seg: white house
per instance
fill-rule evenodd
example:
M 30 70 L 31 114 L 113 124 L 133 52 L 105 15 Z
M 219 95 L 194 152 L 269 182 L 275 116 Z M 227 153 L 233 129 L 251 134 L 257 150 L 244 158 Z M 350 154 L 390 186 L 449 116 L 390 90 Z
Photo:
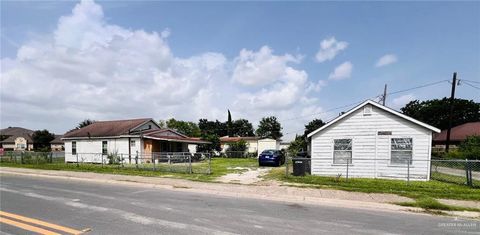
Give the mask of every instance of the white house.
M 252 136 L 253 137 L 234 137 L 224 136 L 220 138 L 220 143 L 222 150 L 222 152 L 228 151 L 229 145 L 231 143 L 237 142 L 241 140 L 245 140 L 247 147 L 247 152 L 250 153 L 257 153 L 258 156 L 262 151 L 269 149 L 276 149 L 276 150 L 280 149 L 280 140 L 277 140 L 269 138 L 264 138 Z
M 346 175 L 348 162 L 348 177 L 407 179 L 408 174 L 411 180 L 430 180 L 430 167 L 432 134 L 441 131 L 436 128 L 409 117 L 373 101 L 368 100 L 307 135 L 311 140 L 311 173 L 315 175 L 330 176 Z
M 149 118 L 144 119 L 119 120 L 111 121 L 98 121 L 83 128 L 66 133 L 62 139 L 65 145 L 65 162 L 74 162 L 79 161 L 97 163 L 106 162 L 109 154 L 121 155 L 126 163 L 134 163 L 136 155 L 142 161 L 150 161 L 155 154 L 165 152 L 189 152 L 188 144 L 206 144 L 210 143 L 196 138 L 189 137 L 170 129 L 161 129 L 156 122 Z

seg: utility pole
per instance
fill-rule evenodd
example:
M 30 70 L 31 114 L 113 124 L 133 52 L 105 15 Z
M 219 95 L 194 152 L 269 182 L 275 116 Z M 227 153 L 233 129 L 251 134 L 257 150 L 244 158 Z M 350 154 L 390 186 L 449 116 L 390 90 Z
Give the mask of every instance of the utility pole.
M 384 88 L 384 92 L 382 98 L 382 102 L 383 106 L 385 106 L 387 93 L 387 84 L 385 84 Z
M 445 151 L 448 152 L 449 152 L 450 139 L 452 124 L 453 114 L 454 108 L 455 90 L 457 82 L 457 74 L 458 73 L 454 72 L 453 75 L 451 92 L 449 112 L 449 123 L 447 131 L 446 142 L 446 146 Z

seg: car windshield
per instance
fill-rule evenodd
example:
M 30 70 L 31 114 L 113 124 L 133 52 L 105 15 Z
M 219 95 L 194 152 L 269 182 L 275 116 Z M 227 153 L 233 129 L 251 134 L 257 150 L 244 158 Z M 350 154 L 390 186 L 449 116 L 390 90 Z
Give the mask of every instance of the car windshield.
M 265 150 L 261 153 L 264 154 L 274 154 L 275 152 L 275 150 Z

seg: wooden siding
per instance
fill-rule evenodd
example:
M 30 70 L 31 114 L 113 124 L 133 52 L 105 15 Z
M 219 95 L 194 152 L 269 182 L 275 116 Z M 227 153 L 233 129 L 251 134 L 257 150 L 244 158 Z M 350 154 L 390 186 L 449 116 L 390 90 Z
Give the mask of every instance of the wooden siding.
M 428 180 L 430 167 L 429 164 L 432 132 L 427 129 L 409 121 L 380 109 L 376 107 L 372 106 L 372 111 L 370 115 L 364 115 L 363 108 L 361 108 L 316 134 L 312 136 L 311 146 L 312 156 L 312 174 L 329 176 L 346 175 L 346 164 L 333 164 L 333 140 L 345 138 L 352 139 L 352 163 L 349 167 L 349 177 L 386 178 L 399 178 L 406 179 L 408 169 L 412 179 L 423 180 Z M 413 162 L 409 170 L 406 165 L 392 165 L 390 162 L 390 142 L 391 138 L 404 138 L 412 138 L 413 142 L 413 151 L 412 158 Z M 391 135 L 378 135 L 379 131 L 391 132 Z

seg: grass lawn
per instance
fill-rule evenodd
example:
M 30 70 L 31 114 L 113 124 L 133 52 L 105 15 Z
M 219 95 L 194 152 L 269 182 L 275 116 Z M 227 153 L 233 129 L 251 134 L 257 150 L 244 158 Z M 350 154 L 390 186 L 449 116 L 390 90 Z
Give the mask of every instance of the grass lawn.
M 343 178 L 337 179 L 334 177 L 326 177 L 309 175 L 301 177 L 290 176 L 288 177 L 285 176 L 285 168 L 272 170 L 265 178 L 270 179 L 274 179 L 286 182 L 303 184 L 307 187 L 334 189 L 370 193 L 390 193 L 408 197 L 415 199 L 425 205 L 428 198 L 432 199 L 437 198 L 449 199 L 470 200 L 480 201 L 480 189 L 457 184 L 442 182 L 434 180 L 425 182 L 411 181 L 407 184 L 407 181 L 397 180 L 354 178 L 347 181 Z
M 230 173 L 235 173 L 243 170 L 233 168 L 237 167 L 244 168 L 254 168 L 258 167 L 257 159 L 245 158 L 238 159 L 230 158 L 212 158 L 211 163 L 211 174 L 207 174 L 208 166 L 208 162 L 193 163 L 192 166 L 193 174 L 187 174 L 187 166 L 184 164 L 174 164 L 170 165 L 166 164 L 156 164 L 156 171 L 153 171 L 153 164 L 140 164 L 138 169 L 133 165 L 126 165 L 122 167 L 119 165 L 105 165 L 103 166 L 99 164 L 81 164 L 77 167 L 76 163 L 71 163 L 67 164 L 63 163 L 39 164 L 24 164 L 5 162 L 1 162 L 0 166 L 50 170 L 59 170 L 113 174 L 148 176 L 179 178 L 200 181 L 212 181 L 218 177 Z

